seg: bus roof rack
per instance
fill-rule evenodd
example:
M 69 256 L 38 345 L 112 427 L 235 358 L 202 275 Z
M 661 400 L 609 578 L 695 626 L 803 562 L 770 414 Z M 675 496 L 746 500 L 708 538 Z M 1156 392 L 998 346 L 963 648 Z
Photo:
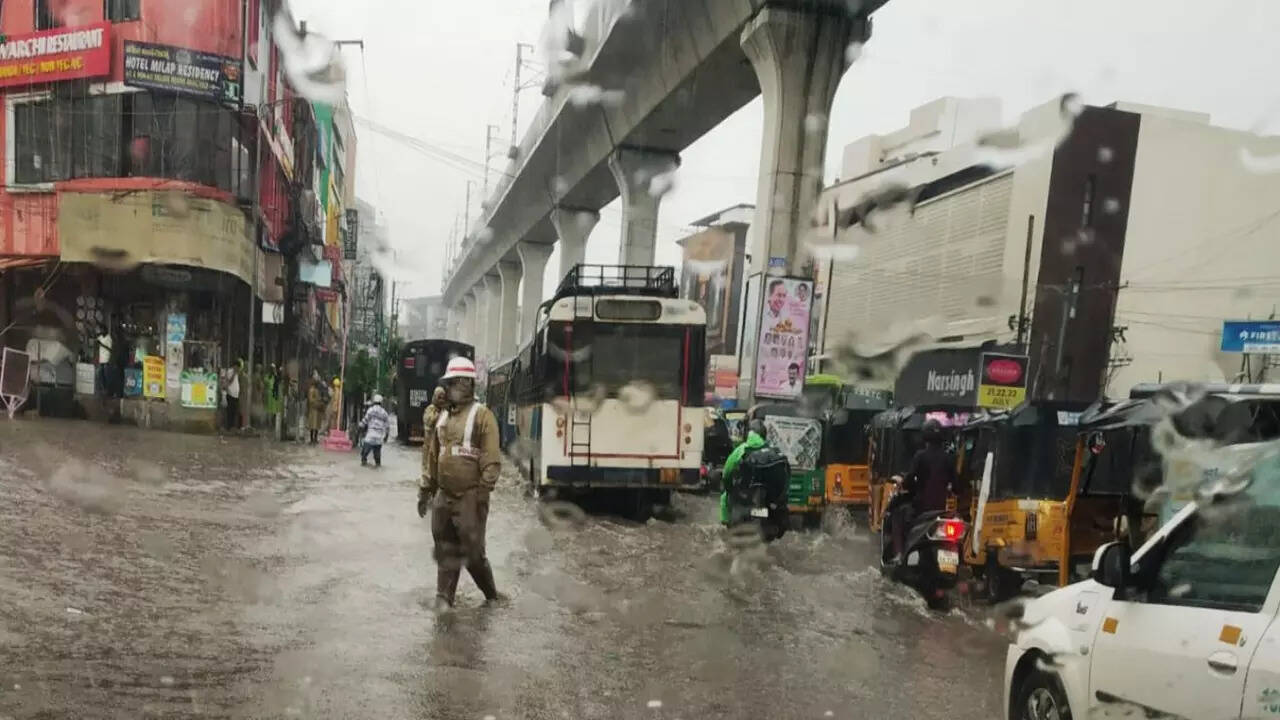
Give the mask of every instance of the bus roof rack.
M 570 296 L 595 295 L 639 295 L 674 298 L 678 297 L 679 288 L 676 281 L 675 270 L 672 266 L 646 266 L 578 264 L 569 271 L 561 282 L 552 300 Z

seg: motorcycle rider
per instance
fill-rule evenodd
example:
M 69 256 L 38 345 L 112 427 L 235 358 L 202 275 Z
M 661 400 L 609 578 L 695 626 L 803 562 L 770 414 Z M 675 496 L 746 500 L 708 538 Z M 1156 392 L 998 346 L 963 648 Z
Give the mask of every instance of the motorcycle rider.
M 943 446 L 944 436 L 941 425 L 937 420 L 930 419 L 925 422 L 922 431 L 925 444 L 914 456 L 903 483 L 904 495 L 894 503 L 890 510 L 893 545 L 895 561 L 899 561 L 905 551 L 906 535 L 913 520 L 922 513 L 945 511 L 948 497 L 955 489 L 957 481 L 954 459 Z
M 758 418 L 752 418 L 748 424 L 748 432 L 745 441 L 739 444 L 726 459 L 721 478 L 722 491 L 720 495 L 720 522 L 724 525 L 729 525 L 731 521 L 730 504 L 730 493 L 733 487 L 735 476 L 739 472 L 743 458 L 748 454 L 767 446 L 767 431 L 763 421 Z
M 448 407 L 440 411 L 433 432 L 428 431 L 424 451 L 427 455 L 424 482 L 419 491 L 418 513 L 425 517 L 429 508 L 437 571 L 436 608 L 442 610 L 453 606 L 462 567 L 466 568 L 489 603 L 500 599 L 491 567 L 486 557 L 485 537 L 490 495 L 498 479 L 500 467 L 499 431 L 494 413 L 474 399 L 477 371 L 471 360 L 456 356 L 449 363 L 441 379 Z

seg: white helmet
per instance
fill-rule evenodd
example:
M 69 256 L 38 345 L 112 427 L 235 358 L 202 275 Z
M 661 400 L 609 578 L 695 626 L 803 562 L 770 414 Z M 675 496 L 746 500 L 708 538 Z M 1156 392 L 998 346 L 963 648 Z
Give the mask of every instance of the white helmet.
M 374 404 L 379 404 L 379 405 L 383 403 L 383 396 L 379 394 L 375 394 L 370 401 Z
M 477 372 L 474 363 L 470 360 L 462 356 L 458 356 L 451 359 L 441 380 L 448 380 L 456 378 L 468 378 L 473 380 L 477 380 Z

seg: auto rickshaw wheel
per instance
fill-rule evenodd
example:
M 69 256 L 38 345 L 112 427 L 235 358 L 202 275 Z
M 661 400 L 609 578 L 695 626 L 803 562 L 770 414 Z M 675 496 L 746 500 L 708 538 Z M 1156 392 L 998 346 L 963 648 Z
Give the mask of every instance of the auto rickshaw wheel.
M 993 604 L 1002 602 L 1011 598 L 1015 595 L 1017 586 L 1016 577 L 1013 573 L 999 565 L 995 548 L 987 551 L 987 560 L 984 570 L 984 581 L 987 599 Z

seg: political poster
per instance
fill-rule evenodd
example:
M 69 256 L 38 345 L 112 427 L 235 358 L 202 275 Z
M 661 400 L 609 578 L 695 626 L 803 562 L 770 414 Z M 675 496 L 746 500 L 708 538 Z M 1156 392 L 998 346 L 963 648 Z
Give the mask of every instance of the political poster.
M 782 399 L 796 399 L 800 397 L 807 372 L 807 354 L 813 284 L 810 279 L 771 277 L 766 280 L 757 349 L 755 387 L 755 396 Z

